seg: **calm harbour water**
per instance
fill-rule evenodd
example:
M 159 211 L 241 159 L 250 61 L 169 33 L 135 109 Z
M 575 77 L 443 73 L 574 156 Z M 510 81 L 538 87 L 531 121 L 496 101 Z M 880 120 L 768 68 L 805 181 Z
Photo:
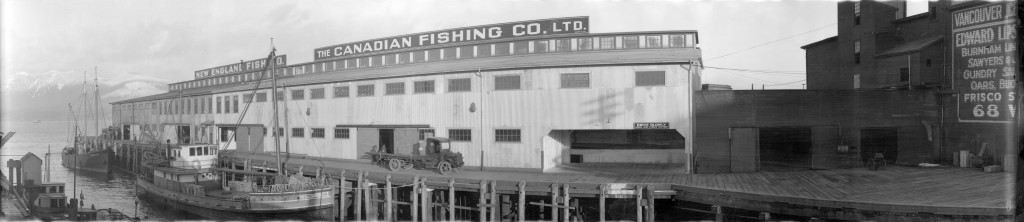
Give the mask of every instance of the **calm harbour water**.
M 0 151 L 0 166 L 6 176 L 7 172 L 6 162 L 10 159 L 19 159 L 28 152 L 32 153 L 44 159 L 48 146 L 51 154 L 50 158 L 51 182 L 62 182 L 66 184 L 66 193 L 69 197 L 73 195 L 74 179 L 74 171 L 61 165 L 60 151 L 68 144 L 69 133 L 67 121 L 44 121 L 40 123 L 33 123 L 29 121 L 3 121 L 0 131 L 7 132 L 12 131 L 17 133 Z M 84 196 L 85 207 L 94 206 L 98 208 L 112 208 L 117 209 L 129 216 L 136 216 L 134 181 L 131 174 L 119 172 L 111 176 L 80 173 L 77 179 L 77 191 Z M 147 220 L 190 220 L 213 219 L 204 217 L 185 210 L 165 205 L 151 199 L 143 199 L 138 202 L 138 209 L 137 213 L 139 217 L 149 216 Z M 89 134 L 94 135 L 94 131 Z

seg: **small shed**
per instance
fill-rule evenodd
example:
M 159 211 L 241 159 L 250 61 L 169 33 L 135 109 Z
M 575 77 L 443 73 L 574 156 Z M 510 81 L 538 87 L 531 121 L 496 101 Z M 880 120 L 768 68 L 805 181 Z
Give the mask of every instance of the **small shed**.
M 21 178 L 19 178 L 21 184 L 30 185 L 36 185 L 42 182 L 43 165 L 42 167 L 43 162 L 40 158 L 33 153 L 29 152 L 21 158 L 22 167 L 20 168 L 21 174 Z

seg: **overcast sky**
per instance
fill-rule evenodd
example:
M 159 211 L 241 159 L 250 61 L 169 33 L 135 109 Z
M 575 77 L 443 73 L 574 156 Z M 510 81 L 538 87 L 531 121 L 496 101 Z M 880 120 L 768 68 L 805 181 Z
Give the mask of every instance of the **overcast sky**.
M 99 66 L 100 78 L 120 78 L 126 75 L 136 75 L 175 82 L 193 79 L 193 71 L 262 57 L 268 53 L 272 36 L 280 54 L 287 54 L 290 65 L 312 61 L 314 48 L 382 37 L 469 26 L 558 17 L 590 16 L 590 33 L 672 30 L 697 30 L 706 67 L 782 71 L 801 73 L 805 70 L 803 45 L 836 35 L 836 2 L 673 1 L 631 2 L 559 1 L 227 1 L 92 1 L 6 0 L 2 3 L 2 72 L 3 90 L 19 90 L 27 80 L 40 78 L 80 80 L 83 71 Z M 705 70 L 704 83 L 730 84 L 736 89 L 749 89 L 751 84 L 768 88 L 800 88 L 804 75 L 709 69 Z

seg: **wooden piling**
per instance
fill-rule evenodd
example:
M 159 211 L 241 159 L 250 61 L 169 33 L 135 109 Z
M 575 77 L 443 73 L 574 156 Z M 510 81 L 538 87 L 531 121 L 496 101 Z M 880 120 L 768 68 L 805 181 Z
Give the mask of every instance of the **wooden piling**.
M 410 208 L 411 218 L 412 222 L 417 222 L 419 215 L 418 216 L 419 206 L 418 195 L 420 185 L 419 182 L 420 178 L 419 176 L 415 176 L 412 181 L 412 188 L 410 192 L 411 205 Z
M 712 210 L 715 215 L 715 221 L 717 222 L 721 222 L 725 221 L 725 215 L 723 214 L 723 210 L 721 206 L 719 205 L 712 205 Z
M 759 219 L 763 221 L 768 221 L 772 220 L 771 217 L 771 213 L 769 212 L 760 212 L 759 215 Z
M 421 207 L 420 212 L 422 216 L 422 221 L 428 222 L 433 220 L 433 210 L 432 193 L 426 185 L 428 178 L 425 177 L 422 179 L 423 185 L 419 187 L 422 204 L 419 206 Z
M 645 186 L 644 198 L 646 199 L 646 213 L 645 213 L 647 222 L 648 221 L 656 221 L 655 218 L 655 202 L 654 193 L 650 186 L 648 185 L 649 186 Z
M 568 222 L 570 214 L 569 210 L 570 206 L 569 189 L 569 184 L 563 184 L 562 187 L 562 201 L 563 205 L 562 212 L 562 221 Z
M 479 183 L 479 190 L 478 194 L 479 198 L 478 199 L 479 221 L 487 221 L 487 209 L 486 204 L 487 190 L 486 192 L 487 186 L 486 188 L 487 181 L 483 180 L 482 179 Z
M 522 222 L 525 221 L 526 196 L 526 192 L 525 188 L 526 184 L 525 181 L 519 181 L 518 186 L 518 196 L 517 217 L 518 221 Z
M 496 181 L 490 181 L 490 187 L 489 191 L 491 196 L 490 201 L 490 220 L 493 221 L 498 221 L 499 212 L 500 206 L 500 202 L 498 198 L 498 194 L 497 190 Z
M 599 205 L 599 220 L 600 222 L 604 222 L 606 219 L 606 200 L 608 187 L 607 184 L 602 184 L 601 186 L 600 184 Z
M 384 221 L 393 221 L 393 214 L 394 210 L 393 201 L 393 190 L 391 180 L 392 177 L 390 173 L 385 176 L 385 185 L 384 189 L 385 193 L 385 210 Z
M 642 197 L 643 189 L 642 185 L 636 185 L 635 190 L 635 200 L 636 216 L 636 220 L 639 221 L 643 221 L 643 217 L 642 212 L 643 214 L 642 207 Z
M 558 184 L 554 182 L 551 186 L 552 193 L 551 194 L 551 210 L 549 220 L 556 220 L 558 217 L 558 209 L 553 206 L 557 206 L 558 202 L 559 193 Z
M 354 211 L 356 221 L 363 221 L 362 213 L 363 214 L 362 198 L 364 191 L 364 171 L 359 171 L 357 181 L 356 188 L 354 191 L 354 203 L 355 207 Z
M 346 179 L 346 170 L 342 170 L 339 181 L 339 188 L 340 193 L 339 198 L 338 215 L 341 221 L 345 221 L 347 216 L 347 194 L 348 192 L 346 187 L 348 183 Z
M 451 221 L 456 219 L 455 218 L 455 199 L 454 178 L 450 178 L 448 186 L 448 201 L 447 199 L 448 205 L 448 215 L 447 220 Z

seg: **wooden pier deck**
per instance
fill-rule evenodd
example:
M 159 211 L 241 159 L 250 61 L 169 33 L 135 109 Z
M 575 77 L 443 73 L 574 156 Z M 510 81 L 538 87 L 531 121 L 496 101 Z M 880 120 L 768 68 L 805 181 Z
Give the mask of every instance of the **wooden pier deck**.
M 486 180 L 542 182 L 566 184 L 601 184 L 616 183 L 639 184 L 656 184 L 661 189 L 670 188 L 677 199 L 692 197 L 730 207 L 772 210 L 778 207 L 760 206 L 764 203 L 784 203 L 788 205 L 815 208 L 852 209 L 860 211 L 905 214 L 924 214 L 1008 217 L 1013 214 L 1009 199 L 1012 195 L 1012 174 L 1000 173 L 986 173 L 967 168 L 937 167 L 933 168 L 890 166 L 882 170 L 872 171 L 862 168 L 838 170 L 824 170 L 715 174 L 683 174 L 681 166 L 646 164 L 567 164 L 544 173 L 532 172 L 502 172 L 473 170 L 469 167 L 450 176 L 443 176 L 433 171 L 412 169 L 393 172 L 379 166 L 350 160 L 332 160 L 315 158 L 291 157 L 285 159 L 289 170 L 304 166 L 304 171 L 311 172 L 320 167 L 328 171 L 344 170 L 350 175 L 362 170 L 370 174 L 389 174 L 406 177 L 418 176 L 436 181 L 447 181 L 449 177 L 464 180 Z M 236 161 L 248 160 L 273 162 L 276 158 L 270 155 L 229 152 L 230 156 Z

